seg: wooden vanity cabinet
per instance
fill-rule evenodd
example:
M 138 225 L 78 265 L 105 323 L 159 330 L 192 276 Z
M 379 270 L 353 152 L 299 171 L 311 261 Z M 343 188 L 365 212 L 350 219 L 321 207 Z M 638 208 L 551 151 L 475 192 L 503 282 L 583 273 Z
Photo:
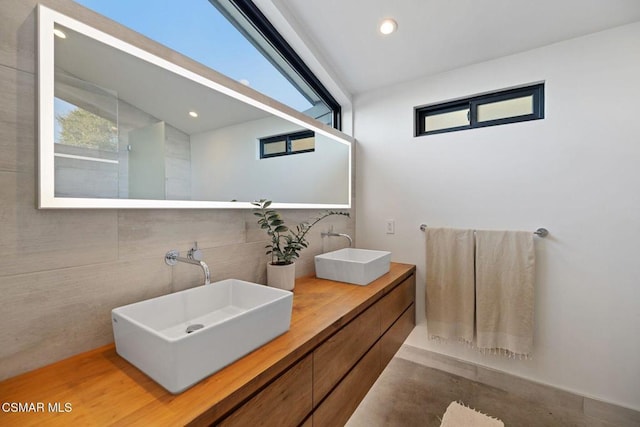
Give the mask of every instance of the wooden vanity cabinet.
M 6 402 L 68 402 L 74 406 L 71 412 L 6 413 L 0 416 L 0 425 L 41 426 L 87 425 L 87 420 L 96 425 L 208 426 L 275 426 L 331 427 L 344 425 L 414 326 L 415 265 L 392 263 L 389 272 L 365 287 L 310 277 L 299 278 L 296 282 L 290 330 L 178 395 L 171 394 L 117 354 L 113 343 L 0 382 L 1 393 Z
M 313 427 L 319 427 L 344 426 L 361 401 L 365 396 L 382 371 L 380 355 L 380 343 L 376 343 L 345 377 L 340 382 L 320 405 L 314 410 L 313 417 Z
M 376 342 L 358 362 L 350 370 L 344 378 L 340 379 L 337 385 L 316 408 L 316 387 L 314 375 L 314 404 L 313 427 L 324 427 L 341 426 L 345 424 L 393 356 L 400 347 L 415 325 L 415 275 L 412 274 L 360 316 L 374 317 L 374 312 L 379 318 L 376 326 L 375 322 L 369 322 L 370 328 L 380 327 Z M 318 350 L 314 351 L 314 374 L 316 370 L 315 361 L 315 352 L 322 351 L 325 344 L 321 344 Z M 346 325 L 339 333 L 345 330 L 350 325 Z
M 381 351 L 381 362 L 383 368 L 389 363 L 404 341 L 413 329 L 415 325 L 415 313 L 414 306 L 413 303 L 383 336 L 380 341 Z
M 408 306 L 414 302 L 415 296 L 415 275 L 412 275 L 402 282 L 376 304 L 380 307 L 381 317 L 381 335 L 385 333 L 391 326 L 402 314 Z
M 380 312 L 378 304 L 375 304 L 348 324 L 313 351 L 313 396 L 314 406 L 318 405 L 329 392 L 373 345 L 380 338 Z
M 216 425 L 226 427 L 267 426 L 290 427 L 296 427 L 308 416 L 312 409 L 312 357 L 308 355 L 292 367 L 225 419 Z
M 415 275 L 412 275 L 398 286 L 393 292 L 389 294 L 380 301 L 381 321 L 381 360 L 383 368 L 388 364 L 409 334 L 413 329 L 415 325 Z
M 415 274 L 411 274 L 389 292 L 318 345 L 300 361 L 295 364 L 269 385 L 246 402 L 216 426 L 279 426 L 328 427 L 344 425 L 415 325 L 414 307 L 415 291 Z

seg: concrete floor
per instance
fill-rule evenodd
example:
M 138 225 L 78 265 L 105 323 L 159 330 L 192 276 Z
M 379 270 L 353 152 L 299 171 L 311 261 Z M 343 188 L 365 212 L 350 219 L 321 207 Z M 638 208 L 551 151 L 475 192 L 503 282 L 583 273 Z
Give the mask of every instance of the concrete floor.
M 532 427 L 575 426 L 598 427 L 614 427 L 613 425 L 587 416 L 574 410 L 558 407 L 545 407 L 500 389 L 483 384 L 400 358 L 394 357 L 355 412 L 347 424 L 348 427 L 438 427 L 448 405 L 455 400 L 488 415 L 498 418 L 504 422 L 505 426 Z

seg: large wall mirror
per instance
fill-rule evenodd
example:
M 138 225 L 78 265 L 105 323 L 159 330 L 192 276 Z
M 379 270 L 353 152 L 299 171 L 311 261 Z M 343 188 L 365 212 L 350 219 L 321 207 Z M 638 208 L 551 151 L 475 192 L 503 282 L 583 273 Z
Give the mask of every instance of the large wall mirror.
M 280 208 L 349 208 L 351 196 L 351 139 L 321 123 L 299 117 L 265 98 L 251 96 L 161 58 L 53 10 L 39 6 L 39 208 L 250 208 L 250 201 L 266 198 L 276 201 Z

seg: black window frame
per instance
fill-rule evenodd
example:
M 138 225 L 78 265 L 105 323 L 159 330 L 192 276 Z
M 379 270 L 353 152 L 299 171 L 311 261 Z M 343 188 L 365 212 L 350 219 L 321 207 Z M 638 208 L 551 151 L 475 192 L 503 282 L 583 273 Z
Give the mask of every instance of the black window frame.
M 493 126 L 512 123 L 543 119 L 544 117 L 544 83 L 539 83 L 533 85 L 512 89 L 498 91 L 485 94 L 443 103 L 433 104 L 424 106 L 414 107 L 414 137 Z M 533 110 L 532 114 L 508 117 L 504 118 L 480 122 L 477 119 L 477 114 L 478 106 L 512 99 L 520 98 L 527 96 L 533 96 Z M 425 117 L 464 109 L 469 109 L 469 124 L 467 125 L 428 131 L 425 131 Z
M 314 152 L 316 148 L 304 150 L 292 151 L 292 141 L 299 139 L 303 139 L 311 137 L 315 137 L 315 132 L 310 130 L 306 130 L 302 131 L 276 135 L 259 139 L 260 159 L 263 159 L 306 153 Z M 265 154 L 265 145 L 272 143 L 281 142 L 285 141 L 285 152 Z
M 279 33 L 267 18 L 251 0 L 228 0 L 247 20 L 282 57 L 292 68 L 309 86 L 322 101 L 331 109 L 332 115 L 332 126 L 338 130 L 342 130 L 341 113 L 341 106 L 290 45 Z M 230 16 L 228 12 L 221 8 L 214 2 L 210 0 L 210 3 L 218 9 L 261 53 L 287 78 L 287 73 L 274 61 L 264 51 L 260 45 L 256 44 L 244 29 Z M 289 79 L 291 83 L 295 85 L 295 83 Z

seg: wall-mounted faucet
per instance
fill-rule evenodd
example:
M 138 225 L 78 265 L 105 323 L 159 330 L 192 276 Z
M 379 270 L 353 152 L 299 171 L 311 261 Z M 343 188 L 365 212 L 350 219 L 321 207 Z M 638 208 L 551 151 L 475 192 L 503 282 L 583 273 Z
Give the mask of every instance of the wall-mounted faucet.
M 329 225 L 329 229 L 327 232 L 323 232 L 321 233 L 321 237 L 345 237 L 349 242 L 349 247 L 352 247 L 353 243 L 352 239 L 348 234 L 344 233 L 337 233 L 333 231 L 333 225 Z
M 210 271 L 208 266 L 202 259 L 202 254 L 198 247 L 197 242 L 195 242 L 194 247 L 190 249 L 187 253 L 187 258 L 180 257 L 180 253 L 176 250 L 171 250 L 165 254 L 165 261 L 167 265 L 173 266 L 177 264 L 177 262 L 182 262 L 195 265 L 199 265 L 202 269 L 204 273 L 205 281 L 205 285 L 210 284 Z

